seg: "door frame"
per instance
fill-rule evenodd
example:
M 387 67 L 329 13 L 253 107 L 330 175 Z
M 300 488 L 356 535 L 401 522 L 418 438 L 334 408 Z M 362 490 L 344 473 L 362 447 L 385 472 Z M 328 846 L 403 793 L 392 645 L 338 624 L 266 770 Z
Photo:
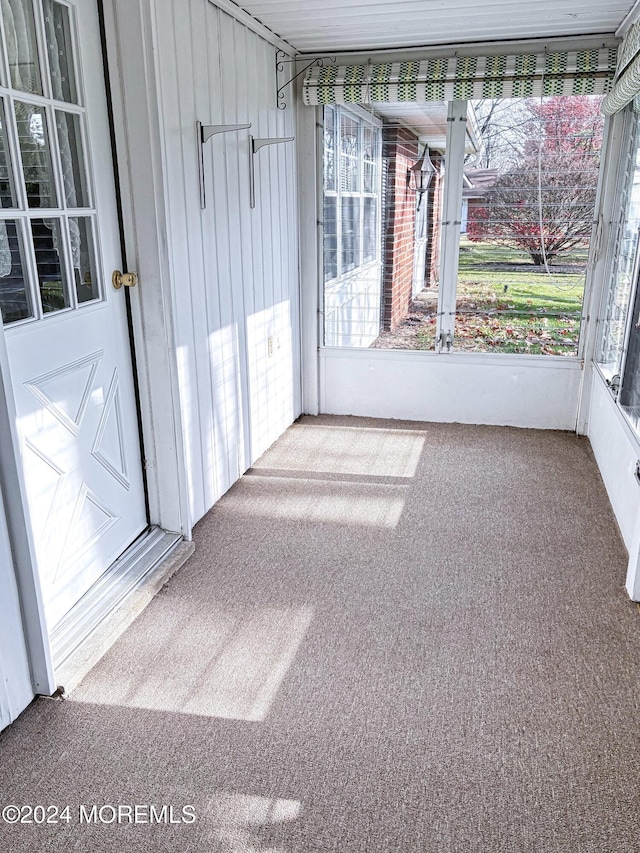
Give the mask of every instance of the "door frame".
M 0 322 L 0 488 L 2 493 L 6 523 L 13 559 L 13 567 L 22 615 L 23 630 L 29 661 L 31 682 L 34 694 L 51 695 L 56 689 L 49 638 L 37 565 L 35 546 L 28 509 L 20 446 L 17 430 L 17 420 L 4 326 Z
M 127 293 L 132 331 L 132 354 L 139 399 L 142 440 L 142 459 L 149 500 L 149 522 L 190 541 L 192 524 L 188 507 L 186 465 L 182 436 L 176 347 L 173 326 L 172 278 L 166 239 L 165 185 L 153 32 L 153 0 L 97 0 L 104 56 L 107 99 L 111 113 L 116 185 L 123 222 L 123 265 L 138 272 L 139 285 Z M 57 688 L 51 655 L 50 634 L 45 616 L 32 529 L 28 511 L 20 448 L 16 427 L 16 412 L 4 328 L 0 325 L 0 482 L 10 541 L 30 670 L 29 674 L 34 695 L 51 695 Z
M 166 186 L 154 39 L 153 0 L 97 0 L 102 27 L 107 93 L 112 116 L 115 171 L 123 222 L 123 263 L 138 273 L 139 285 L 128 291 L 132 331 L 132 346 L 140 406 L 143 463 L 148 492 L 150 523 L 190 540 L 193 521 L 190 517 L 180 403 L 176 341 L 174 331 L 172 272 L 167 244 Z

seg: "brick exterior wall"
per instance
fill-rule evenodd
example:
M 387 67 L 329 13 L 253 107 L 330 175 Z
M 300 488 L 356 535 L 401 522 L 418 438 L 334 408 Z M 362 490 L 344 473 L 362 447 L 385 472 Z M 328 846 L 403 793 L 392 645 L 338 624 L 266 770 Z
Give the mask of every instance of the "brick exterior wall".
M 408 189 L 407 173 L 418 157 L 418 139 L 406 129 L 399 126 L 383 127 L 382 139 L 384 172 L 383 179 L 385 183 L 383 211 L 383 271 L 382 326 L 385 331 L 393 330 L 405 317 L 411 306 L 414 254 L 416 193 Z

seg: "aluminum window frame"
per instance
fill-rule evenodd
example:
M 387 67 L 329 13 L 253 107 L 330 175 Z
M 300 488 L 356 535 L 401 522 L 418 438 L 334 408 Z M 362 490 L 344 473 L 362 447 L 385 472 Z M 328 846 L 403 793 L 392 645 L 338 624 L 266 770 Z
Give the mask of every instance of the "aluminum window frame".
M 631 278 L 623 325 L 622 344 L 617 356 L 617 363 L 613 369 L 610 361 L 603 361 L 606 344 L 606 338 L 610 328 L 610 308 L 617 286 L 617 279 L 623 243 L 623 233 L 628 221 L 626 214 L 626 203 L 633 189 L 634 177 L 640 177 L 640 116 L 630 106 L 625 109 L 622 151 L 614 181 L 615 206 L 619 213 L 617 219 L 610 221 L 611 230 L 606 271 L 606 282 L 602 292 L 598 315 L 598 329 L 594 361 L 598 370 L 616 398 L 619 390 L 614 377 L 621 377 L 624 370 L 630 330 L 630 317 L 633 311 L 640 259 L 640 227 L 636 232 L 634 255 L 631 271 Z

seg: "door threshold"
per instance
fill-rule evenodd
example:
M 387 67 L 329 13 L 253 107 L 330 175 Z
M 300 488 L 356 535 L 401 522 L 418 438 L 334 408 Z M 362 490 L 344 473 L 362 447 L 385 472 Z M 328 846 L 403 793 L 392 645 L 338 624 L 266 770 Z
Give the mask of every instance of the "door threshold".
M 142 611 L 175 571 L 182 566 L 195 550 L 193 543 L 184 541 L 180 534 L 169 533 L 156 526 L 147 528 L 96 582 L 52 630 L 50 640 L 56 683 L 61 692 L 72 690 Z

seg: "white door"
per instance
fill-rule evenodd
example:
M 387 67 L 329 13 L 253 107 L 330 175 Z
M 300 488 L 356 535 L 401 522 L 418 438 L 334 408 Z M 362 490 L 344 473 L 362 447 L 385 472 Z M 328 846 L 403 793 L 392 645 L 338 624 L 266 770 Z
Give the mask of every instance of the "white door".
M 0 306 L 3 316 L 18 420 L 30 515 L 34 534 L 48 626 L 51 630 L 147 525 L 136 409 L 124 291 L 112 288 L 110 273 L 121 265 L 114 180 L 96 0 L 2 0 L 2 62 L 0 70 Z

